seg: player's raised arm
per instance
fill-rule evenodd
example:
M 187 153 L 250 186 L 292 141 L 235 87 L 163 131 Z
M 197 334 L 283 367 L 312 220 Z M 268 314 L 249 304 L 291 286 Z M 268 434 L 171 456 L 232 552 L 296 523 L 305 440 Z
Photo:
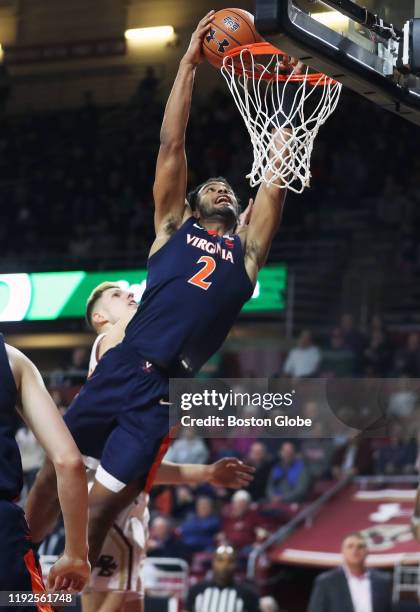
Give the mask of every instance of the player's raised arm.
M 282 218 L 284 202 L 286 197 L 287 189 L 274 185 L 270 185 L 263 183 L 259 188 L 252 209 L 252 214 L 250 218 L 248 227 L 245 230 L 246 234 L 245 241 L 245 267 L 252 281 L 256 283 L 257 273 L 265 263 L 274 237 L 279 228 Z M 286 130 L 273 134 L 273 139 L 280 139 L 282 145 L 289 136 Z M 282 163 L 281 159 L 277 163 Z
M 87 485 L 84 465 L 80 454 L 54 403 L 46 389 L 39 372 L 32 362 L 21 353 L 11 347 L 7 347 L 9 357 L 13 365 L 13 370 L 16 375 L 17 383 L 22 409 L 22 415 L 54 466 L 57 477 L 58 495 L 64 519 L 66 537 L 65 550 L 63 555 L 52 569 L 49 580 L 49 586 L 62 589 L 82 590 L 89 575 L 89 565 L 87 559 L 87 522 L 88 514 Z M 41 498 L 37 498 L 27 512 L 29 527 L 45 501 Z
M 156 235 L 163 233 L 169 233 L 175 229 L 181 224 L 185 206 L 185 199 L 187 184 L 187 165 L 185 149 L 185 136 L 190 110 L 195 72 L 197 65 L 203 60 L 202 47 L 203 38 L 208 30 L 214 15 L 214 11 L 210 11 L 199 23 L 192 36 L 188 50 L 181 60 L 176 78 L 166 106 L 160 134 L 160 147 L 157 162 L 155 179 L 153 191 L 155 206 L 155 227 Z

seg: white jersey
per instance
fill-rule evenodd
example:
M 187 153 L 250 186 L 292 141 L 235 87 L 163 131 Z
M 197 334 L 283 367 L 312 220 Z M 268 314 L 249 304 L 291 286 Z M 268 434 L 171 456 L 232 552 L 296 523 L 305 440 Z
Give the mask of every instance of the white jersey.
M 100 344 L 106 334 L 102 333 L 103 334 L 98 335 L 92 347 L 91 352 L 89 363 L 88 378 L 92 375 L 98 363 L 99 359 L 99 352 Z
M 101 591 L 120 591 L 136 593 L 136 597 L 143 595 L 142 588 L 141 574 L 146 554 L 145 549 L 148 536 L 148 527 L 150 516 L 148 508 L 149 497 L 146 493 L 142 492 L 135 501 L 119 514 L 113 526 L 108 533 L 96 565 L 92 569 L 90 581 L 86 590 Z M 99 349 L 100 343 L 106 334 L 101 334 L 96 339 L 92 348 L 89 365 L 89 377 L 93 374 L 99 360 Z M 88 469 L 87 474 L 89 490 L 93 486 L 96 470 L 99 465 L 99 460 L 89 457 L 84 457 L 85 463 Z

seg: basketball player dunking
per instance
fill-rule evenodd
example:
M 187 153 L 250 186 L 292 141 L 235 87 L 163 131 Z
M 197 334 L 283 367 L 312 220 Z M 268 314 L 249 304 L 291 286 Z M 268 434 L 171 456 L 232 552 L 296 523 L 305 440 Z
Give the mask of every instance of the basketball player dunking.
M 168 381 L 170 376 L 192 376 L 222 344 L 243 305 L 252 295 L 258 271 L 265 262 L 273 238 L 280 224 L 285 192 L 275 187 L 261 186 L 256 197 L 249 226 L 238 235 L 232 235 L 240 213 L 235 193 L 225 179 L 213 178 L 196 188 L 189 198 L 192 214 L 183 222 L 187 177 L 185 140 L 195 72 L 202 59 L 202 41 L 214 18 L 210 12 L 199 24 L 192 36 L 189 48 L 183 58 L 165 110 L 154 186 L 156 238 L 149 254 L 147 286 L 139 309 L 127 326 L 123 341 L 106 353 L 66 414 L 65 420 L 82 453 L 101 460 L 89 498 L 89 556 L 92 563 L 97 559 L 108 531 L 119 512 L 130 503 L 153 477 L 169 443 Z
M 82 598 L 82 612 L 140 612 L 143 608 L 143 599 L 142 569 L 145 556 L 145 546 L 148 536 L 148 491 L 142 491 L 135 501 L 120 513 L 108 533 L 98 561 L 92 572 L 90 581 Z M 137 304 L 133 298 L 133 294 L 110 282 L 104 282 L 94 289 L 86 304 L 86 317 L 89 324 L 98 335 L 92 348 L 89 366 L 89 377 L 93 374 L 99 361 L 108 350 L 123 340 L 126 326 L 137 310 Z M 253 469 L 234 458 L 227 458 L 210 465 L 198 465 L 174 464 L 163 461 L 157 472 L 154 484 L 167 485 L 208 483 L 229 488 L 245 488 L 253 478 Z M 45 524 L 43 535 L 39 530 L 36 537 L 40 538 L 54 528 L 59 510 L 58 499 L 54 492 L 56 487 L 55 475 L 53 466 L 47 460 L 38 477 L 37 493 L 44 501 L 44 511 L 50 518 L 49 524 Z M 93 484 L 98 461 L 89 457 L 85 457 L 85 463 L 89 468 L 88 473 L 89 485 Z M 32 492 L 28 507 L 35 503 Z M 38 521 L 38 531 L 41 526 Z
M 16 405 L 20 404 L 22 417 L 34 433 L 50 459 L 58 485 L 58 494 L 64 518 L 66 541 L 64 554 L 50 570 L 48 585 L 51 589 L 81 591 L 89 577 L 89 565 L 87 561 L 87 501 L 86 480 L 82 459 L 57 409 L 48 393 L 36 368 L 21 352 L 6 344 L 0 333 L 0 543 L 0 592 L 22 591 L 42 593 L 44 589 L 40 572 L 31 541 L 31 536 L 22 510 L 14 501 L 19 497 L 23 482 L 21 459 L 13 434 L 16 421 Z M 53 611 L 48 604 L 40 604 L 29 609 L 42 612 Z M 0 606 L 0 611 L 21 609 L 12 605 Z M 78 501 L 76 509 L 74 503 L 75 497 Z

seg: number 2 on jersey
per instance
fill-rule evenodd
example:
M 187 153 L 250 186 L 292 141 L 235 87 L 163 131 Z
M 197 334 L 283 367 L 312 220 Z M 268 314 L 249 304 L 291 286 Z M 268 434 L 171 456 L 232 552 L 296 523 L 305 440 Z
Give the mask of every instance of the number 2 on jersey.
M 214 271 L 216 267 L 216 263 L 213 257 L 207 256 L 201 256 L 197 262 L 199 264 L 204 262 L 204 266 L 192 277 L 187 281 L 190 283 L 206 291 L 211 285 L 213 281 L 205 281 Z

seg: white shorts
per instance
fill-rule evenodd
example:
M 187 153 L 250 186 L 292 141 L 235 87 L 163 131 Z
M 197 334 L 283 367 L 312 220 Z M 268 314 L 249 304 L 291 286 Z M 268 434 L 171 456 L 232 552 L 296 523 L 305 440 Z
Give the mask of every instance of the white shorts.
M 108 591 L 131 592 L 134 597 L 143 597 L 143 588 L 141 575 L 145 557 L 145 550 L 148 534 L 149 513 L 148 508 L 149 495 L 142 492 L 132 504 L 118 516 L 116 521 L 107 536 L 97 562 L 92 570 L 91 577 L 85 591 Z M 87 475 L 90 487 L 93 483 L 94 471 L 88 470 Z

